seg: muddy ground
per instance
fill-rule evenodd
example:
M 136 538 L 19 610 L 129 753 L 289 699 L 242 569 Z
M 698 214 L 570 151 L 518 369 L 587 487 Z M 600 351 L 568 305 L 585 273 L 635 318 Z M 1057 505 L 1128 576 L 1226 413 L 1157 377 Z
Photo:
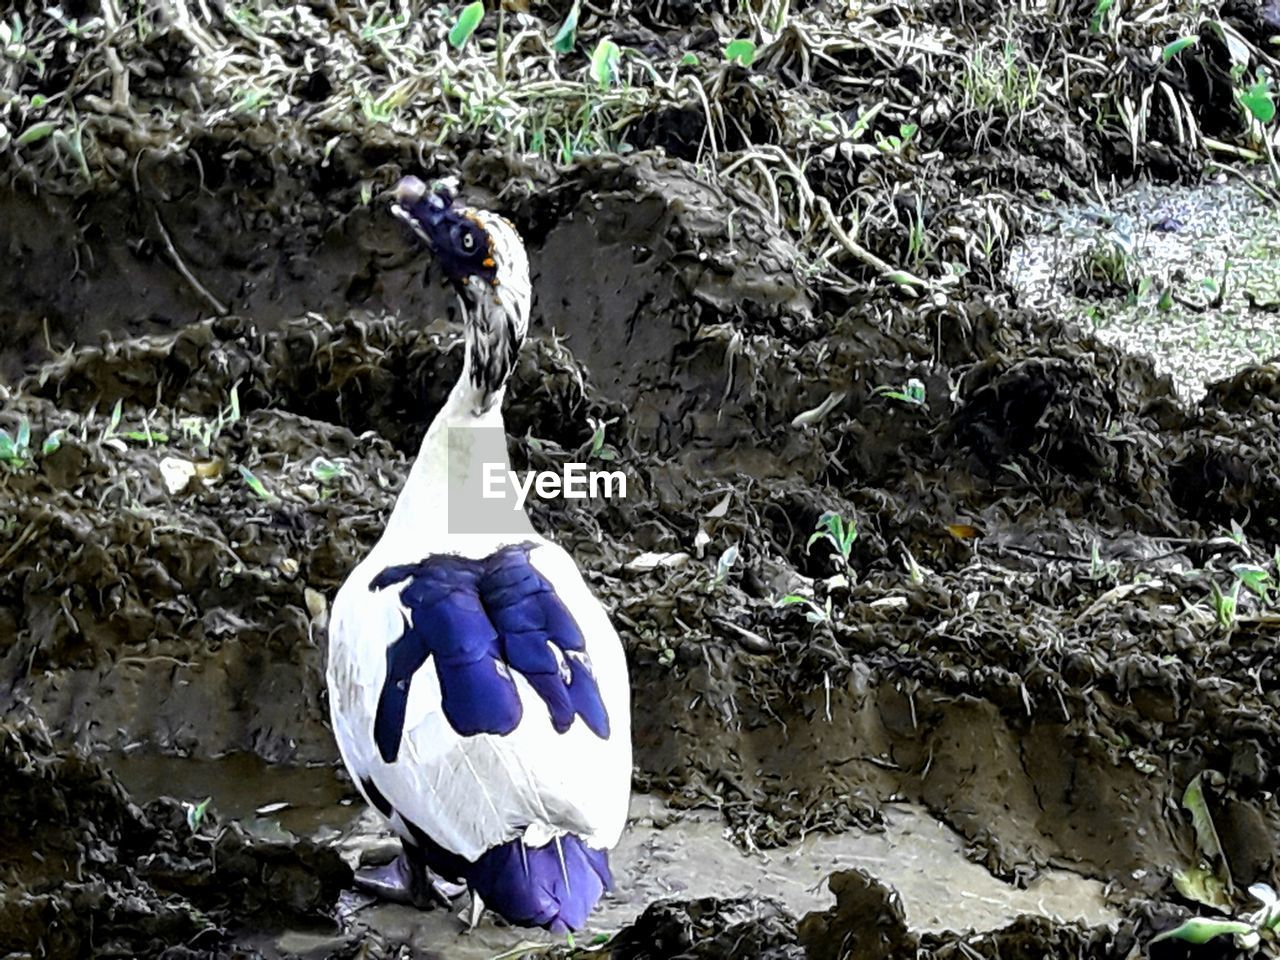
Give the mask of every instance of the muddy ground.
M 339 907 L 351 873 L 332 835 L 252 826 L 195 796 L 132 796 L 115 773 L 121 755 L 191 760 L 250 755 L 272 769 L 336 766 L 323 685 L 326 606 L 357 556 L 374 542 L 420 438 L 461 366 L 451 295 L 388 214 L 380 193 L 404 173 L 460 175 L 468 197 L 511 215 L 528 241 L 535 281 L 534 327 L 506 403 L 516 466 L 550 466 L 591 446 L 596 422 L 630 483 L 626 500 L 535 505 L 535 523 L 570 548 L 620 628 L 637 692 L 635 787 L 678 810 L 713 810 L 742 850 L 770 851 L 809 836 L 882 830 L 888 803 L 915 803 L 959 834 L 972 861 L 1015 887 L 1062 868 L 1105 883 L 1117 920 L 1090 924 L 1027 915 L 994 932 L 910 927 L 891 890 L 856 870 L 832 877 L 835 906 L 800 917 L 770 895 L 662 900 L 593 950 L 619 957 L 1128 957 L 1198 905 L 1174 884 L 1206 856 L 1181 799 L 1200 773 L 1222 850 L 1207 863 L 1239 905 L 1250 883 L 1274 883 L 1280 839 L 1275 583 L 1280 576 L 1280 365 L 1247 365 L 1188 403 L 1146 355 L 1105 343 L 1067 312 L 1024 306 L 1004 277 L 1005 259 L 1041 204 L 1084 199 L 1141 177 L 1190 184 L 1225 156 L 1266 195 L 1247 159 L 1262 149 L 1234 95 L 1233 63 L 1263 66 L 1280 18 L 1269 5 L 1007 8 L 982 1 L 790 5 L 649 2 L 583 10 L 575 50 L 558 58 L 536 40 L 555 31 L 569 3 L 507 13 L 503 41 L 527 94 L 491 86 L 497 30 L 492 14 L 463 53 L 446 46 L 447 12 L 421 4 L 141 5 L 80 1 L 61 8 L 73 25 L 19 1 L 0 63 L 0 250 L 0 426 L 19 444 L 0 469 L 0 956 L 280 956 L 406 956 L 419 950 Z M 624 79 L 595 94 L 587 55 L 604 35 L 623 46 Z M 848 559 L 811 535 L 826 510 L 858 523 Z M 756 37 L 751 68 L 724 63 L 725 39 Z M 1151 955 L 1232 954 L 1228 939 L 1194 949 L 1164 941 Z M 1182 34 L 1200 41 L 1167 60 L 1160 48 Z M 1147 94 L 1142 128 L 1121 120 Z

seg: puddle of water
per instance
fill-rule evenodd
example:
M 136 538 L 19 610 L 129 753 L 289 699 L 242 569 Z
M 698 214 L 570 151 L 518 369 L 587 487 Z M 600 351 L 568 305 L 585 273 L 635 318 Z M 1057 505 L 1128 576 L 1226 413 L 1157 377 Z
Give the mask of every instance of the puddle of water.
M 348 828 L 363 807 L 363 799 L 328 766 L 306 767 L 286 767 L 270 764 L 253 754 L 234 754 L 209 761 L 135 753 L 109 755 L 102 758 L 138 803 L 163 796 L 195 804 L 208 797 L 214 810 L 221 816 L 252 824 L 259 820 L 276 825 L 299 836 L 313 837 L 331 835 Z M 281 803 L 287 804 L 284 808 L 270 809 Z
M 858 866 L 899 891 L 910 925 L 921 930 L 998 928 L 1023 912 L 1104 924 L 1116 918 L 1104 901 L 1102 884 L 1062 870 L 1049 871 L 1026 889 L 1015 889 L 964 857 L 964 840 L 919 806 L 893 803 L 884 808 L 886 828 L 882 833 L 851 832 L 836 836 L 813 834 L 797 845 L 748 855 L 727 839 L 723 821 L 712 811 L 673 811 L 660 797 L 635 795 L 628 828 L 612 859 L 617 889 L 593 916 L 591 929 L 577 939 L 586 943 L 594 933 L 612 933 L 633 920 L 651 902 L 666 898 L 769 896 L 779 899 L 797 916 L 833 905 L 825 880 L 835 870 Z M 193 801 L 210 795 L 219 814 L 255 822 L 272 821 L 295 833 L 330 837 L 353 862 L 365 848 L 388 846 L 379 818 L 351 799 L 351 792 L 331 768 L 281 768 L 244 755 L 205 762 L 135 755 L 107 760 L 139 801 L 163 794 Z M 474 932 L 464 933 L 457 912 L 438 909 L 424 912 L 393 904 L 367 904 L 354 893 L 342 905 L 351 923 L 376 931 L 389 941 L 410 944 L 416 955 L 463 960 L 487 960 L 524 942 L 534 945 L 564 941 L 550 935 L 497 926 L 489 916 Z M 257 947 L 302 956 L 324 956 L 334 946 L 330 936 L 292 930 Z M 264 805 L 282 801 L 290 805 L 266 816 L 257 813 Z
M 1152 355 L 1160 372 L 1169 373 L 1183 398 L 1194 402 L 1202 396 L 1207 382 L 1230 376 L 1244 364 L 1264 361 L 1280 351 L 1280 334 L 1273 314 L 1250 309 L 1246 293 L 1265 303 L 1280 299 L 1280 214 L 1243 183 L 1235 179 L 1183 188 L 1143 184 L 1108 199 L 1105 205 L 1064 207 L 1042 218 L 1040 232 L 1027 238 L 1010 252 L 1008 276 L 1026 306 L 1050 307 L 1094 330 L 1100 338 L 1132 352 Z M 1070 293 L 1072 275 L 1092 245 L 1103 239 L 1113 239 L 1132 252 L 1129 258 L 1135 282 L 1142 284 L 1138 296 L 1085 300 Z M 1231 263 L 1223 306 L 1203 312 L 1161 297 L 1164 290 L 1201 305 L 1213 296 L 1206 279 L 1219 284 L 1227 261 Z
M 747 855 L 726 838 L 722 820 L 710 811 L 673 811 L 659 798 L 639 794 L 633 798 L 631 822 L 611 860 L 617 888 L 592 917 L 591 929 L 577 938 L 582 943 L 596 933 L 612 933 L 633 920 L 651 902 L 666 898 L 769 896 L 781 900 L 796 917 L 834 904 L 825 880 L 835 870 L 860 867 L 899 891 L 910 924 L 918 930 L 997 929 L 1020 914 L 1039 914 L 1100 924 L 1117 918 L 1104 902 L 1102 884 L 1062 870 L 1049 871 L 1023 891 L 1010 886 L 964 857 L 964 840 L 918 805 L 892 804 L 885 807 L 886 830 L 882 833 L 851 832 L 836 836 L 812 835 L 799 845 Z M 440 910 L 424 913 L 393 905 L 375 905 L 356 912 L 355 919 L 394 941 L 407 943 L 428 957 L 455 960 L 487 960 L 523 941 L 532 944 L 563 942 L 551 936 L 500 928 L 488 920 L 470 934 L 461 933 L 461 921 L 451 912 Z M 361 818 L 361 830 L 373 825 L 372 818 Z

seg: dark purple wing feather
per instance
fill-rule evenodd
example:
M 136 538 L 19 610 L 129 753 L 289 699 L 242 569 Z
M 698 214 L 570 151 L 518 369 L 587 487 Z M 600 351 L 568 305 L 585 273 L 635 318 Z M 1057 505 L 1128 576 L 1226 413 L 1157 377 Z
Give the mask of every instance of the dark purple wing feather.
M 524 677 L 547 707 L 554 729 L 563 734 L 577 716 L 602 739 L 609 736 L 609 719 L 585 653 L 585 640 L 576 622 L 551 585 L 528 559 L 532 544 L 508 546 L 479 561 L 445 555 L 430 557 L 420 563 L 387 567 L 370 582 L 371 591 L 403 583 L 399 596 L 407 612 L 404 633 L 387 648 L 388 667 L 375 718 L 375 741 L 385 762 L 396 760 L 403 732 L 408 695 L 413 675 L 432 658 L 442 689 L 442 708 L 448 722 L 461 735 L 511 733 L 522 719 L 522 709 L 512 671 Z

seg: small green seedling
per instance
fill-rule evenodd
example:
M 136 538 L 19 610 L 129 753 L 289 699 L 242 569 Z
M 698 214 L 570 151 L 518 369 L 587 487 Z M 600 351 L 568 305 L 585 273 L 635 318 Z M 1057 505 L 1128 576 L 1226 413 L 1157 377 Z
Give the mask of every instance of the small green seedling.
M 607 427 L 617 422 L 617 417 L 604 420 L 588 417 L 588 422 L 591 426 L 593 431 L 592 436 L 585 449 L 585 459 L 596 459 L 608 462 L 618 459 L 618 450 L 613 446 L 606 443 L 606 433 Z
M 1269 603 L 1275 587 L 1274 582 L 1269 572 L 1264 568 L 1253 565 L 1244 564 L 1233 567 L 1232 571 L 1242 584 L 1261 599 L 1265 603 Z
M 483 2 L 479 0 L 464 7 L 448 34 L 449 43 L 458 51 L 463 49 L 484 18 L 485 11 Z
M 213 420 L 197 416 L 185 417 L 179 420 L 178 425 L 185 439 L 189 441 L 196 441 L 207 449 L 221 433 L 223 429 L 236 423 L 241 419 L 241 411 L 238 393 L 238 383 L 230 388 L 228 406 L 220 410 Z
M 1251 85 L 1238 91 L 1237 96 L 1241 104 L 1255 120 L 1262 124 L 1270 123 L 1275 117 L 1277 112 L 1271 78 L 1261 73 Z
M 1091 547 L 1089 576 L 1091 580 L 1097 581 L 1105 579 L 1117 579 L 1120 569 L 1120 561 L 1104 561 L 1101 555 L 1099 543 L 1095 540 Z
M 826 539 L 833 547 L 841 558 L 846 569 L 850 569 L 850 555 L 858 534 L 856 519 L 845 520 L 837 513 L 828 510 L 822 514 L 814 531 L 810 536 L 806 544 L 806 550 L 811 549 L 815 542 Z
M 189 828 L 194 833 L 198 831 L 207 813 L 211 801 L 211 797 L 207 797 L 197 804 L 185 803 L 186 817 Z
M 658 662 L 664 666 L 669 667 L 674 663 L 675 655 L 675 650 L 667 642 L 665 638 L 659 637 L 660 650 L 658 657 Z
M 25 466 L 30 461 L 30 421 L 24 416 L 20 421 L 14 436 L 10 436 L 7 431 L 0 429 L 0 463 L 15 469 Z
M 109 441 L 115 437 L 122 419 L 122 406 L 123 398 L 119 398 L 116 402 L 113 407 L 108 423 L 100 439 L 103 442 Z
M 621 51 L 617 44 L 606 36 L 600 40 L 591 57 L 590 69 L 591 75 L 600 89 L 606 90 L 618 81 L 621 55 Z
M 725 582 L 739 555 L 738 545 L 732 544 L 722 553 L 717 562 L 716 572 L 712 584 L 713 588 L 718 588 Z
M 751 67 L 756 55 L 756 44 L 749 39 L 735 39 L 728 42 L 724 49 L 724 58 L 726 62 L 747 68 Z
M 1211 601 L 1219 626 L 1226 630 L 1230 630 L 1234 627 L 1237 615 L 1240 580 L 1232 585 L 1230 593 L 1224 593 L 1215 582 L 1211 584 Z
M 321 484 L 326 485 L 335 483 L 345 475 L 346 471 L 345 466 L 322 457 L 316 457 L 310 467 L 311 476 Z
M 922 406 L 927 404 L 926 388 L 922 381 L 911 377 L 901 389 L 897 389 L 884 385 L 879 386 L 873 389 L 873 395 L 882 396 L 908 404 Z
M 924 570 L 920 566 L 910 550 L 904 548 L 903 564 L 908 574 L 910 582 L 915 586 L 922 586 L 925 580 Z
M 806 608 L 804 612 L 805 619 L 812 624 L 818 624 L 828 622 L 832 619 L 832 598 L 828 596 L 825 602 L 825 606 L 821 606 L 812 598 L 797 594 L 789 594 L 779 599 L 776 604 L 778 608 L 794 605 L 802 605 Z
M 877 133 L 876 137 L 877 147 L 887 153 L 899 153 L 914 137 L 918 131 L 918 124 L 912 123 L 904 123 L 899 126 L 899 133 L 895 135 L 884 136 Z

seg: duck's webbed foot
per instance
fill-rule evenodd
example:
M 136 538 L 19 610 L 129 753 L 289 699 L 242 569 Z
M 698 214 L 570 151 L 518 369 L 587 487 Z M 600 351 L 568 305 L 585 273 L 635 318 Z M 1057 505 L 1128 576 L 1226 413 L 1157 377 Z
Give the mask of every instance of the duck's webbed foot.
M 428 909 L 436 905 L 448 906 L 467 888 L 463 885 L 447 881 L 434 874 L 406 847 L 396 859 L 388 864 L 375 867 L 362 867 L 355 872 L 355 883 L 358 888 L 383 900 L 413 906 L 419 909 Z

